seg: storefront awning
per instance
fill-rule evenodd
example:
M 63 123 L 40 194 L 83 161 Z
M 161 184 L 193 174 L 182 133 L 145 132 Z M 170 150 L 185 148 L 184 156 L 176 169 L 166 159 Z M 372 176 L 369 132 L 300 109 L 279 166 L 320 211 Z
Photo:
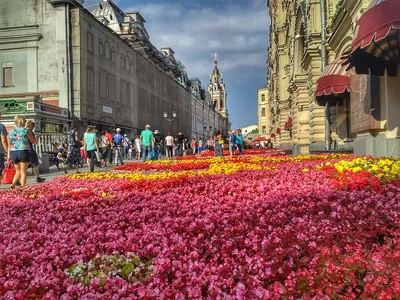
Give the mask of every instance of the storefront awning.
M 329 64 L 317 82 L 316 96 L 316 100 L 319 105 L 324 105 L 328 99 L 334 99 L 333 95 L 342 94 L 345 92 L 350 92 L 350 77 L 351 71 L 346 71 L 346 66 L 343 66 L 343 61 L 340 57 Z
M 370 74 L 381 76 L 387 71 L 389 76 L 397 76 L 397 69 L 400 64 L 400 4 L 399 0 L 374 0 L 365 13 L 361 16 L 356 25 L 355 34 L 351 52 L 345 56 L 346 60 L 343 64 L 348 64 L 348 70 L 354 67 L 357 74 Z

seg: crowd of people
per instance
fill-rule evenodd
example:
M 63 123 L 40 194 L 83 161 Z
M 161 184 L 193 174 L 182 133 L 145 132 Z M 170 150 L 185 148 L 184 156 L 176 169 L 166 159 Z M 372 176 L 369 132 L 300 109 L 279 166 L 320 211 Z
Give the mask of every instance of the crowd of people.
M 63 169 L 67 175 L 67 168 L 74 168 L 76 173 L 80 173 L 79 168 L 83 167 L 85 160 L 91 173 L 97 167 L 106 167 L 108 163 L 116 166 L 124 164 L 124 159 L 145 161 L 160 159 L 164 154 L 168 160 L 176 156 L 183 156 L 186 151 L 191 150 L 192 154 L 201 153 L 204 149 L 214 151 L 215 156 L 223 156 L 224 145 L 228 144 L 230 155 L 233 156 L 238 149 L 238 155 L 242 155 L 243 143 L 243 137 L 240 129 L 229 131 L 228 136 L 223 137 L 220 130 L 215 131 L 213 138 L 203 139 L 192 138 L 190 144 L 183 133 L 179 132 L 175 137 L 169 133 L 164 137 L 158 130 L 152 131 L 150 125 L 146 125 L 144 130 L 133 139 L 129 139 L 127 135 L 122 133 L 120 128 L 106 130 L 99 132 L 95 126 L 89 125 L 86 129 L 84 135 L 80 137 L 76 126 L 72 126 L 68 132 L 65 142 L 61 144 L 54 143 L 53 155 L 55 159 L 55 163 L 59 170 Z M 4 125 L 0 123 L 0 134 L 1 138 L 0 149 L 0 173 L 1 175 L 6 161 L 6 156 L 14 164 L 16 172 L 10 188 L 14 188 L 18 185 L 26 186 L 27 168 L 31 166 L 38 182 L 43 182 L 45 178 L 40 177 L 38 157 L 34 145 L 38 143 L 41 135 L 35 135 L 34 129 L 36 124 L 32 121 L 27 121 L 23 115 L 17 115 L 14 119 L 15 127 L 8 133 Z

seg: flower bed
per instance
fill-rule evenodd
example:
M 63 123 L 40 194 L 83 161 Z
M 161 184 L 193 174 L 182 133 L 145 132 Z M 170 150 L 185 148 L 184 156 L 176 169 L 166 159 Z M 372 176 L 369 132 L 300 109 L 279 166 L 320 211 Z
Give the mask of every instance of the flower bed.
M 329 299 L 395 299 L 400 297 L 400 201 L 399 162 L 395 159 L 376 160 L 345 155 L 291 156 L 264 156 L 232 158 L 185 158 L 173 162 L 135 163 L 116 168 L 113 173 L 97 173 L 57 178 L 49 183 L 0 193 L 0 298 L 9 299 L 137 299 L 197 299 L 201 298 L 222 299 Z M 348 186 L 350 176 L 368 177 L 379 184 L 379 190 L 359 183 L 356 188 Z

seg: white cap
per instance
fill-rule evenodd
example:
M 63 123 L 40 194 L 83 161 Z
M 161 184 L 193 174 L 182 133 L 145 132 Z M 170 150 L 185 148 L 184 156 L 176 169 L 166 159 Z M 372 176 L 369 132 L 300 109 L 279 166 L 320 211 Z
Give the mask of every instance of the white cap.
M 117 127 L 116 132 L 120 132 L 121 130 L 122 129 L 118 128 Z

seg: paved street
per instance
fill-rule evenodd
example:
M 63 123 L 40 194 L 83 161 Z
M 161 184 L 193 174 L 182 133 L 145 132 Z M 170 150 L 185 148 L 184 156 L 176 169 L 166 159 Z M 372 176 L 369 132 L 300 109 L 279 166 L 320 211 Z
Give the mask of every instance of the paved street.
M 59 170 L 54 166 L 52 166 L 49 173 L 46 173 L 40 174 L 41 177 L 46 178 L 46 182 L 56 177 L 62 176 L 66 176 L 63 170 Z M 42 184 L 36 182 L 36 179 L 31 170 L 33 169 L 29 169 L 28 171 L 28 175 L 27 184 L 29 185 L 38 184 Z M 112 164 L 105 167 L 99 168 L 95 167 L 95 172 L 109 171 L 115 166 Z M 89 172 L 89 167 L 85 164 L 83 168 L 79 168 L 81 172 Z M 9 189 L 10 185 L 0 185 L 0 190 Z M 69 169 L 67 173 L 72 174 L 75 172 L 74 169 Z M 129 161 L 125 161 L 125 163 L 133 162 L 135 161 L 131 161 L 127 160 Z

